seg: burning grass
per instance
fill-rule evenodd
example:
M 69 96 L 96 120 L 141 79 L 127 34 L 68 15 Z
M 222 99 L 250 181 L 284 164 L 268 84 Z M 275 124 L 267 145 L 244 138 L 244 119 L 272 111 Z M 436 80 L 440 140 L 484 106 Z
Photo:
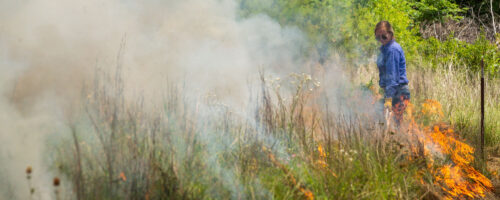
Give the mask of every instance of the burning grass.
M 429 182 L 439 186 L 445 199 L 468 199 L 483 198 L 492 193 L 493 187 L 491 181 L 472 166 L 474 159 L 474 148 L 467 144 L 455 134 L 452 128 L 444 124 L 437 124 L 429 126 L 425 126 L 422 124 L 428 120 L 418 120 L 410 117 L 407 132 L 410 138 L 416 138 L 419 145 L 411 147 L 413 155 L 422 156 L 425 158 L 428 171 L 432 176 Z M 440 103 L 433 100 L 427 100 L 423 103 L 421 113 L 424 118 L 442 118 L 443 114 Z M 413 114 L 407 116 L 416 116 Z M 409 112 L 414 111 L 410 109 Z
M 109 198 L 166 199 L 394 199 L 430 199 L 436 197 L 463 198 L 483 198 L 491 189 L 491 181 L 474 168 L 474 148 L 468 145 L 447 125 L 439 124 L 446 116 L 438 101 L 426 100 L 420 105 L 410 105 L 403 124 L 398 130 L 390 126 L 374 112 L 359 109 L 359 104 L 375 102 L 377 97 L 362 90 L 342 90 L 341 99 L 335 100 L 340 105 L 332 105 L 320 81 L 306 74 L 295 74 L 289 77 L 290 82 L 262 76 L 262 88 L 255 96 L 247 114 L 236 112 L 230 107 L 219 103 L 210 96 L 194 99 L 184 95 L 181 87 L 172 84 L 166 92 L 163 105 L 152 110 L 147 110 L 141 101 L 124 100 L 120 81 L 110 85 L 104 82 L 121 79 L 111 77 L 96 81 L 96 87 L 89 91 L 83 110 L 87 114 L 71 125 L 71 134 L 55 146 L 56 155 L 53 159 L 53 168 L 71 182 L 71 189 L 60 191 L 60 195 L 75 196 L 81 199 Z

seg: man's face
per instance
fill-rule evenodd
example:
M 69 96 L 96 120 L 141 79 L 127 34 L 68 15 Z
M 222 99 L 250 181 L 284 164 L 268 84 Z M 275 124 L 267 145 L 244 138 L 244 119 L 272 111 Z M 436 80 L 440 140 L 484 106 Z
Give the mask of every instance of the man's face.
M 378 31 L 377 29 L 375 36 L 377 40 L 377 41 L 381 42 L 382 45 L 384 45 L 391 41 L 391 36 L 387 31 L 383 29 L 379 29 Z

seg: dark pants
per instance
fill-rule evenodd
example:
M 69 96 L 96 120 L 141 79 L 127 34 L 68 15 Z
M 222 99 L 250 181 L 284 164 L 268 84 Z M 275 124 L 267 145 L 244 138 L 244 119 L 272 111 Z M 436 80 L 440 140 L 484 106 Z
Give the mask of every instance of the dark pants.
M 408 105 L 410 98 L 410 93 L 409 88 L 407 84 L 398 86 L 396 94 L 392 98 L 392 109 L 394 118 L 397 125 L 399 126 L 400 122 L 402 121 L 404 112 L 406 108 Z

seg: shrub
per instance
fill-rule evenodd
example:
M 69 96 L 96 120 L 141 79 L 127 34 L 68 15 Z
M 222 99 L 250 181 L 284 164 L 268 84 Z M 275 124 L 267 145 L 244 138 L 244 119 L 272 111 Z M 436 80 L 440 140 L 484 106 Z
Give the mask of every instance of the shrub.
M 432 68 L 453 66 L 460 68 L 465 68 L 474 74 L 481 70 L 481 61 L 484 60 L 485 73 L 496 78 L 499 74 L 500 50 L 495 45 L 490 43 L 483 34 L 478 40 L 471 44 L 463 41 L 460 41 L 450 36 L 448 39 L 442 42 L 434 38 L 430 38 L 422 43 L 419 49 L 421 54 L 428 62 Z

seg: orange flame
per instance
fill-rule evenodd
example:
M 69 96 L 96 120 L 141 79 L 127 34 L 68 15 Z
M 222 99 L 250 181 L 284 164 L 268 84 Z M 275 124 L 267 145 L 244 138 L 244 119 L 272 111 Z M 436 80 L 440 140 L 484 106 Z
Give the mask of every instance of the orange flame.
M 474 149 L 468 145 L 454 138 L 452 129 L 449 129 L 444 133 L 440 131 L 438 126 L 435 126 L 431 136 L 436 143 L 439 144 L 442 153 L 450 156 L 453 164 L 448 164 L 432 172 L 436 180 L 440 185 L 442 189 L 452 197 L 468 197 L 473 198 L 484 197 L 487 191 L 492 190 L 492 185 L 489 179 L 476 170 L 470 165 L 474 159 L 473 155 Z
M 422 105 L 422 113 L 428 115 L 436 114 L 440 117 L 443 117 L 444 115 L 442 111 L 442 107 L 440 103 L 438 101 L 429 99 L 426 99 L 424 103 Z
M 123 181 L 125 182 L 127 179 L 124 173 L 125 172 L 121 172 L 119 175 L 119 176 L 122 180 Z
M 326 158 L 326 154 L 322 146 L 320 145 L 318 145 L 318 150 L 320 157 L 325 158 Z
M 429 160 L 427 166 L 434 178 L 435 182 L 446 194 L 446 199 L 478 198 L 485 197 L 486 193 L 492 191 L 493 186 L 490 180 L 471 166 L 470 165 L 474 160 L 474 148 L 463 142 L 457 137 L 452 129 L 447 127 L 443 124 L 421 129 L 413 118 L 414 114 L 410 112 L 410 123 L 408 132 L 411 136 L 416 137 L 423 146 L 423 155 Z M 432 100 L 427 100 L 423 103 L 421 112 L 426 117 L 431 117 L 437 114 L 440 119 L 444 116 L 442 110 L 441 105 L 438 101 Z M 437 159 L 448 164 L 438 164 L 434 161 Z M 418 152 L 418 147 L 411 147 L 414 153 Z M 406 111 L 413 112 L 413 105 Z
M 323 169 L 330 173 L 332 176 L 337 177 L 337 174 L 335 173 L 330 169 L 328 164 L 326 160 L 327 158 L 327 154 L 325 150 L 324 149 L 321 144 L 318 144 L 318 147 L 317 147 L 319 155 L 319 159 L 316 162 L 316 164 L 320 166 Z

